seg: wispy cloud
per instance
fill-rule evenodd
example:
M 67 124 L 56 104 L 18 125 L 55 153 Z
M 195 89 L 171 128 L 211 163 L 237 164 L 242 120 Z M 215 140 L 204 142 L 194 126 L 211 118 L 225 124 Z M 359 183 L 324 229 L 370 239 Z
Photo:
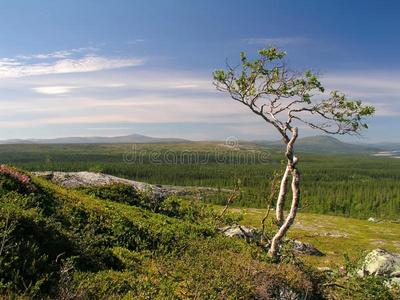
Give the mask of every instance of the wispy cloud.
M 374 71 L 370 71 L 363 73 L 335 74 L 325 76 L 321 79 L 325 84 L 332 85 L 340 86 L 349 89 L 358 94 L 362 94 L 366 96 L 396 96 L 400 95 L 400 87 L 399 82 L 400 78 L 400 74 L 387 73 L 385 74 Z
M 51 95 L 64 94 L 68 92 L 72 89 L 79 88 L 76 86 L 47 86 L 43 87 L 36 87 L 31 89 L 38 93 L 43 94 Z
M 259 45 L 270 45 L 285 46 L 293 44 L 297 44 L 307 42 L 308 40 L 307 38 L 301 37 L 288 37 L 286 38 L 254 38 L 242 39 L 243 43 Z
M 108 83 L 101 85 L 106 88 L 118 88 L 126 86 L 126 84 L 124 83 Z
M 190 84 L 186 85 L 181 85 L 171 86 L 171 88 L 183 89 L 188 88 L 195 88 L 199 87 L 199 85 L 193 84 Z
M 131 58 L 109 58 L 91 54 L 77 59 L 70 58 L 57 60 L 53 62 L 39 63 L 28 64 L 22 61 L 19 61 L 15 59 L 6 58 L 0 59 L 0 78 L 12 78 L 36 75 L 57 74 L 68 73 L 91 72 L 108 69 L 113 69 L 136 66 L 144 64 L 145 59 Z M 67 55 L 66 53 L 62 54 L 60 52 L 59 56 L 60 58 Z M 53 54 L 53 58 L 58 54 Z M 46 58 L 44 55 L 42 58 Z
M 328 76 L 324 76 L 321 80 L 327 91 L 334 90 L 338 90 L 352 99 L 361 99 L 365 104 L 375 106 L 376 110 L 375 116 L 400 116 L 400 87 L 399 83 L 400 79 L 400 73 L 390 72 L 383 73 L 379 71 L 367 71 L 362 73 L 352 73 L 332 74 Z
M 71 51 L 56 51 L 56 52 L 44 54 L 38 54 L 29 56 L 25 56 L 21 55 L 22 56 L 17 56 L 18 58 L 27 59 L 33 59 L 31 58 L 41 59 L 60 58 L 64 58 L 69 56 L 73 54 L 72 53 Z
M 134 128 L 130 127 L 90 127 L 85 129 L 90 130 L 96 130 L 103 131 L 120 130 L 131 130 Z
M 126 42 L 126 44 L 137 44 L 139 43 L 148 42 L 148 40 L 142 39 L 137 39 L 130 41 Z
M 10 68 L 12 67 L 21 65 L 22 64 L 15 59 L 6 58 L 2 58 L 1 60 L 0 58 L 0 68 L 3 67 L 10 67 Z
M 25 55 L 18 55 L 16 56 L 17 58 L 26 60 L 33 59 L 46 59 L 61 58 L 65 58 L 70 56 L 74 54 L 75 53 L 92 53 L 98 51 L 99 49 L 95 47 L 79 47 L 81 48 L 76 48 L 69 50 L 65 50 L 57 51 L 50 53 L 43 54 Z

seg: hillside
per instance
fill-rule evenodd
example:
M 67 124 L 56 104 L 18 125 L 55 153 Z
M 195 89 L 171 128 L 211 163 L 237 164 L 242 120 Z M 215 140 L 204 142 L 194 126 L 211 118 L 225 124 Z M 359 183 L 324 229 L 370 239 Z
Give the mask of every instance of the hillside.
M 296 274 L 296 278 L 286 278 L 284 284 L 303 293 L 319 294 L 317 284 L 308 279 L 307 270 L 282 263 L 280 272 L 273 269 L 262 258 L 266 256 L 261 249 L 248 244 L 243 240 L 226 239 L 211 223 L 214 215 L 210 209 L 198 203 L 183 203 L 173 198 L 160 204 L 144 197 L 129 186 L 119 184 L 96 188 L 66 189 L 25 173 L 14 168 L 3 165 L 0 174 L 1 218 L 2 246 L 0 252 L 0 296 L 4 298 L 41 299 L 49 297 L 55 299 L 182 299 L 214 298 L 225 293 L 225 299 L 249 299 L 268 291 L 257 291 L 257 286 L 262 287 L 261 279 L 266 278 L 269 286 L 282 285 L 275 277 L 267 275 L 272 272 L 281 277 L 290 270 Z M 269 288 L 268 294 L 274 295 L 275 288 Z
M 10 166 L 2 165 L 0 172 L 0 227 L 1 237 L 0 260 L 0 297 L 4 299 L 224 299 L 275 299 L 287 297 L 298 299 L 338 299 L 345 294 L 354 299 L 364 299 L 366 291 L 382 296 L 386 299 L 394 299 L 392 294 L 380 278 L 352 278 L 343 273 L 331 278 L 319 271 L 298 261 L 287 249 L 281 262 L 270 262 L 258 241 L 225 237 L 213 223 L 215 215 L 212 209 L 198 202 L 186 202 L 172 197 L 160 203 L 138 192 L 129 185 L 117 184 L 102 186 L 74 188 L 64 188 Z M 227 214 L 219 226 L 239 220 L 239 216 Z M 330 284 L 334 280 L 340 288 Z
M 300 138 L 296 141 L 295 149 L 300 152 L 330 154 L 362 155 L 387 151 L 399 151 L 400 147 L 400 143 L 375 143 L 367 144 L 363 143 L 353 144 L 343 142 L 331 136 L 324 136 L 323 135 Z M 195 143 L 189 140 L 177 138 L 157 138 L 136 134 L 113 137 L 103 137 L 99 136 L 87 137 L 68 137 L 45 139 L 17 139 L 1 140 L 0 144 L 190 144 Z M 272 149 L 284 149 L 284 145 L 281 140 L 275 141 L 256 140 L 252 141 L 240 141 L 239 145 L 254 145 L 266 147 Z M 213 142 L 202 141 L 206 144 Z
M 30 143 L 49 144 L 113 144 L 146 143 L 190 143 L 190 141 L 188 140 L 176 138 L 157 138 L 151 137 L 135 134 L 125 136 L 109 137 L 67 137 L 63 138 L 43 139 L 18 139 L 6 140 L 0 141 L 0 144 Z
M 331 136 L 321 136 L 313 136 L 301 138 L 298 138 L 295 144 L 295 150 L 301 152 L 315 153 L 336 154 L 356 154 L 358 155 L 367 153 L 367 154 L 381 151 L 385 147 L 380 147 L 380 144 L 369 145 L 363 144 L 352 144 L 343 142 Z M 276 141 L 272 142 L 264 141 L 254 141 L 256 144 L 261 145 L 268 147 L 280 149 L 284 149 L 284 145 L 282 141 Z

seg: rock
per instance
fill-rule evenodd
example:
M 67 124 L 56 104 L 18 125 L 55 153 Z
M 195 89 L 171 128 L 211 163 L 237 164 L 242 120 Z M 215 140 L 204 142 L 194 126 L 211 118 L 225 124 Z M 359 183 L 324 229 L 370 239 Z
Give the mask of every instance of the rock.
M 396 277 L 397 278 L 391 278 L 391 284 L 393 284 L 400 285 L 400 278 Z
M 325 256 L 325 254 L 321 252 L 314 246 L 308 243 L 305 243 L 300 241 L 294 240 L 293 243 L 293 250 L 295 254 L 303 254 L 315 256 Z
M 376 223 L 380 223 L 378 222 L 380 221 L 374 218 L 370 217 L 368 220 L 368 221 Z
M 363 265 L 363 269 L 357 273 L 362 276 L 367 275 L 383 276 L 389 278 L 396 277 L 400 277 L 400 254 L 398 253 L 392 252 L 379 248 L 369 253 L 366 257 Z
M 229 226 L 222 228 L 218 229 L 228 237 L 234 237 L 234 236 L 242 238 L 260 238 L 261 236 L 260 231 L 256 228 L 252 227 L 248 227 L 240 225 L 232 225 L 234 226 Z
M 31 172 L 35 176 L 41 176 L 45 177 L 50 180 L 54 183 L 62 185 L 68 187 L 91 186 L 100 185 L 106 185 L 115 183 L 119 183 L 128 184 L 132 186 L 136 189 L 141 192 L 148 193 L 150 197 L 152 197 L 157 200 L 162 200 L 167 197 L 166 193 L 158 186 L 130 180 L 120 178 L 113 176 L 100 173 L 88 172 Z
M 400 278 L 400 271 L 394 271 L 396 272 L 392 272 L 390 275 L 390 277 L 393 277 L 391 278 L 395 277 Z

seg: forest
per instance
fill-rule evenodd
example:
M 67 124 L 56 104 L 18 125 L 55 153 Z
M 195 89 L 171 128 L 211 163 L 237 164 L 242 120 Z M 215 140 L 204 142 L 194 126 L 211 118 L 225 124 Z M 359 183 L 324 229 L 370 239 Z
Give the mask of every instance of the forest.
M 241 193 L 232 206 L 262 208 L 267 207 L 267 199 L 270 192 L 270 184 L 275 172 L 282 171 L 284 155 L 283 150 L 265 147 L 244 141 L 241 145 L 227 145 L 220 142 L 198 142 L 184 144 L 20 144 L 0 145 L 0 162 L 13 165 L 29 171 L 90 171 L 99 172 L 133 180 L 162 185 L 197 186 L 234 189 L 235 180 L 241 179 Z M 362 219 L 372 217 L 383 220 L 399 221 L 400 217 L 400 160 L 386 157 L 375 157 L 368 153 L 341 155 L 298 152 L 299 167 L 302 177 L 302 198 L 300 206 L 301 212 L 334 215 Z M 216 204 L 225 204 L 226 194 L 222 193 L 211 197 L 204 197 L 205 202 Z

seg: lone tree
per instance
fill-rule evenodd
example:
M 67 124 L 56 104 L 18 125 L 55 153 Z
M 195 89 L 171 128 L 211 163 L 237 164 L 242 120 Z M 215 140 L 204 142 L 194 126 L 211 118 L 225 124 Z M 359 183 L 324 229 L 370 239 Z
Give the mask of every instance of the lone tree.
M 282 177 L 276 207 L 276 221 L 279 229 L 270 242 L 269 256 L 273 258 L 277 257 L 281 240 L 293 223 L 299 206 L 300 196 L 300 174 L 297 168 L 298 159 L 294 154 L 294 145 L 298 135 L 298 124 L 304 123 L 313 129 L 318 129 L 329 134 L 350 134 L 361 136 L 361 132 L 368 127 L 362 118 L 374 115 L 375 107 L 363 106 L 361 100 L 349 100 L 345 95 L 335 91 L 331 92 L 329 96 L 324 96 L 324 88 L 316 75 L 311 70 L 303 71 L 292 70 L 283 59 L 287 52 L 283 52 L 270 45 L 267 49 L 258 50 L 259 58 L 249 62 L 246 57 L 245 53 L 241 52 L 241 64 L 233 68 L 226 62 L 226 70 L 215 70 L 213 74 L 214 84 L 218 90 L 229 94 L 232 99 L 245 105 L 254 113 L 275 127 L 280 134 L 286 146 L 287 165 Z M 284 207 L 290 178 L 291 179 L 292 201 L 289 213 L 284 217 Z

